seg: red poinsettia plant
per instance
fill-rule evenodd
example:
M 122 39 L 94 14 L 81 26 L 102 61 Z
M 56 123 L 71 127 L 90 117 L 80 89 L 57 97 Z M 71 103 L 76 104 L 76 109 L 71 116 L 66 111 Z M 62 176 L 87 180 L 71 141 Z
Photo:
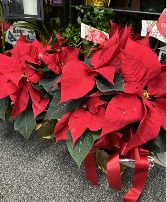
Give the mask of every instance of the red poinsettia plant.
M 93 57 L 86 61 L 79 60 L 79 48 L 75 48 L 67 46 L 60 36 L 57 36 L 58 42 L 54 45 L 43 46 L 40 42 L 36 40 L 29 44 L 22 35 L 13 49 L 0 56 L 0 102 L 1 106 L 0 113 L 0 118 L 6 120 L 10 113 L 15 127 L 27 140 L 30 136 L 38 123 L 42 123 L 42 130 L 39 129 L 41 133 L 45 132 L 45 136 L 52 137 L 53 132 L 57 142 L 63 139 L 66 143 L 69 151 L 79 167 L 84 160 L 87 176 L 95 185 L 97 182 L 94 160 L 94 153 L 95 149 L 103 149 L 109 151 L 110 155 L 107 164 L 107 173 L 110 187 L 121 189 L 120 182 L 119 159 L 128 158 L 137 161 L 136 168 L 138 170 L 144 161 L 143 181 L 138 187 L 134 178 L 133 188 L 137 185 L 139 190 L 142 189 L 149 166 L 148 159 L 148 155 L 151 151 L 155 153 L 162 151 L 163 147 L 161 147 L 164 137 L 166 114 L 165 110 L 166 96 L 166 67 L 160 64 L 157 56 L 149 46 L 149 37 L 142 38 L 140 35 L 135 34 L 130 26 L 124 28 L 112 22 L 111 23 L 111 30 L 109 34 L 109 39 L 100 44 L 96 49 Z M 136 194 L 132 191 L 125 196 L 125 202 L 132 195 L 137 198 L 140 193 Z M 115 182 L 109 179 L 115 175 Z

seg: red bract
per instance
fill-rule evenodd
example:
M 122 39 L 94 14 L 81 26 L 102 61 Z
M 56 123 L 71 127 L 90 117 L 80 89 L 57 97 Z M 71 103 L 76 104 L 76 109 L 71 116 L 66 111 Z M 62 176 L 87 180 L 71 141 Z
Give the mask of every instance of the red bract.
M 156 54 L 150 48 L 143 45 L 135 42 L 130 39 L 128 39 L 126 46 L 121 57 L 122 62 L 121 73 L 123 75 L 125 82 L 125 92 L 132 92 L 136 93 L 137 90 L 138 91 L 143 92 L 143 88 L 147 85 L 147 83 L 158 76 L 161 72 L 161 65 L 158 59 Z M 136 91 L 131 91 L 133 87 L 134 90 L 134 87 L 136 87 Z
M 115 63 L 115 59 L 118 54 L 120 51 L 118 41 L 118 33 L 115 33 L 113 37 L 106 42 L 101 50 L 100 50 L 96 53 L 94 55 L 91 60 L 91 63 L 93 67 L 93 69 L 92 71 L 100 73 L 100 74 L 110 82 L 113 83 L 114 76 L 116 71 Z
M 63 67 L 61 81 L 61 101 L 59 102 L 65 102 L 72 99 L 77 99 L 82 97 L 92 90 L 95 84 L 94 78 L 96 75 L 96 73 L 89 73 L 88 70 L 89 66 L 88 68 L 83 62 L 79 61 L 72 61 L 68 63 Z
M 42 43 L 41 43 L 36 40 L 31 43 L 28 42 L 22 34 L 21 36 L 17 42 L 17 43 L 14 48 L 9 52 L 11 52 L 13 57 L 17 58 L 20 63 L 29 63 L 36 64 L 40 65 L 41 63 L 41 58 L 46 51 L 47 50 L 52 49 L 49 46 L 45 47 L 44 47 Z
M 4 22 L 4 31 L 8 31 L 7 30 L 10 26 L 10 24 L 6 22 Z M 2 30 L 2 22 L 0 20 L 0 33 Z
M 141 145 L 154 138 L 159 134 L 160 129 L 161 125 L 164 126 L 165 110 L 164 112 L 165 106 L 165 84 L 166 86 L 165 77 L 165 71 L 161 72 L 161 65 L 155 53 L 153 53 L 151 49 L 144 46 L 133 41 L 129 39 L 126 46 L 122 56 L 122 64 L 121 73 L 125 81 L 124 89 L 126 93 L 130 93 L 135 94 L 139 97 L 139 101 L 143 103 L 143 109 L 144 113 L 137 131 L 132 138 L 128 144 L 127 149 L 128 150 L 137 146 Z M 133 105 L 133 101 L 129 100 L 129 104 Z M 123 119 L 121 122 L 124 123 Z
M 147 46 L 149 45 L 149 41 L 148 37 L 143 38 L 139 38 L 139 37 L 135 35 L 130 25 L 128 28 L 127 26 L 124 28 L 116 24 L 111 22 L 112 26 L 110 34 L 110 38 L 97 53 L 95 53 L 91 60 L 91 63 L 93 67 L 93 71 L 99 73 L 110 82 L 113 83 L 115 72 L 119 72 L 121 67 L 121 61 L 120 56 L 121 52 L 125 47 L 126 44 L 129 37 L 134 39 L 132 40 L 137 40 L 138 43 L 141 43 Z
M 140 44 L 140 40 L 142 40 L 146 38 L 144 37 L 144 38 L 140 36 L 142 35 L 138 34 L 135 34 L 134 29 L 133 31 L 132 26 L 126 26 L 125 28 L 111 21 L 110 20 L 111 28 L 109 35 L 111 39 L 115 33 L 116 32 L 118 32 L 119 36 L 119 41 L 122 43 L 120 44 L 122 48 L 125 46 L 127 41 L 128 37 L 134 40 L 134 41 L 138 41 Z M 147 42 L 146 45 L 149 46 L 149 42 L 148 44 L 149 40 L 148 37 L 146 37 L 147 41 L 144 42 Z
M 26 109 L 29 99 L 30 96 L 32 103 L 32 107 L 34 115 L 34 118 L 39 114 L 44 111 L 49 101 L 49 99 L 48 97 L 44 98 L 39 91 L 34 88 L 26 76 L 26 74 L 23 79 L 24 80 L 21 80 L 19 84 L 18 89 L 15 93 L 11 94 L 10 97 L 14 104 L 14 107 L 12 113 L 12 118 L 14 118 L 18 115 L 23 111 Z
M 41 77 L 41 73 L 36 72 L 30 65 L 27 65 L 23 66 L 24 62 L 20 63 L 17 59 L 16 57 L 9 57 L 4 55 L 0 55 L 0 60 L 2 61 L 1 65 L 0 74 L 0 79 L 3 84 L 4 88 L 0 91 L 0 98 L 10 96 L 10 97 L 14 104 L 14 107 L 12 113 L 12 117 L 14 118 L 26 109 L 29 99 L 29 93 L 32 100 L 32 105 L 34 116 L 35 117 L 40 113 L 45 110 L 46 107 L 49 101 L 49 98 L 43 98 L 38 90 L 34 89 L 32 85 L 38 83 Z
M 56 141 L 68 139 L 66 133 L 68 129 L 70 130 L 73 141 L 73 146 L 75 143 L 82 135 L 87 128 L 92 131 L 97 131 L 101 129 L 103 125 L 103 120 L 105 112 L 104 106 L 105 102 L 100 100 L 99 97 L 93 97 L 95 98 L 90 98 L 86 104 L 88 105 L 86 105 L 84 104 L 83 106 L 72 112 L 70 112 L 63 116 L 55 127 L 54 134 L 55 132 Z
M 41 59 L 45 63 L 48 68 L 57 74 L 60 74 L 64 65 L 71 61 L 78 61 L 79 48 L 67 47 L 63 47 L 59 49 L 53 54 L 49 54 L 47 53 L 43 55 Z
M 72 112 L 68 112 L 70 113 L 65 114 L 58 122 L 55 127 L 54 132 L 56 140 L 56 142 L 60 141 L 61 140 L 67 140 L 67 138 L 68 138 L 66 133 L 68 130 L 69 129 L 68 122 Z
M 34 88 L 33 87 L 31 83 L 27 81 L 26 85 L 27 85 L 28 90 L 32 101 L 32 107 L 34 115 L 34 117 L 35 117 L 45 110 L 46 106 L 47 107 L 49 100 L 49 98 L 47 97 L 42 97 L 41 93 L 37 90 Z
M 141 101 L 139 100 L 137 96 L 132 94 L 121 93 L 112 98 L 107 107 L 104 119 L 104 125 L 103 125 L 101 137 L 108 133 L 116 131 L 131 123 L 134 123 L 141 120 L 143 116 L 143 105 Z

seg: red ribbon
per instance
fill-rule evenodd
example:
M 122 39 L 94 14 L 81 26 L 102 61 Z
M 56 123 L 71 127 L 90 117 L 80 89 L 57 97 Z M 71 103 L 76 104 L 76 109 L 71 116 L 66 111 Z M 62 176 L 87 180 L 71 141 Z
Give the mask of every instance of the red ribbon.
M 115 153 L 108 158 L 107 163 L 107 176 L 109 184 L 109 187 L 114 188 L 120 190 L 122 189 L 121 182 L 120 168 L 119 157 L 119 153 L 117 152 Z
M 94 155 L 95 149 L 108 149 L 116 151 L 108 158 L 107 163 L 107 176 L 110 189 L 111 188 L 121 190 L 121 181 L 120 168 L 119 157 L 120 155 L 130 159 L 134 159 L 135 161 L 135 171 L 132 188 L 129 191 L 124 197 L 124 202 L 135 202 L 140 195 L 143 189 L 146 179 L 149 167 L 148 157 L 149 151 L 141 147 L 134 148 L 127 152 L 126 147 L 128 142 L 131 138 L 133 135 L 133 130 L 129 130 L 129 132 L 126 139 L 124 141 L 122 138 L 122 134 L 117 132 L 110 134 L 107 135 L 97 141 L 92 149 L 85 159 L 84 163 L 87 177 L 92 183 L 97 185 L 98 181 L 96 171 L 96 167 L 94 159 Z
M 123 197 L 124 202 L 136 202 L 142 191 L 144 187 L 145 182 L 147 177 L 148 169 L 149 169 L 148 156 L 142 156 L 140 160 L 135 161 L 135 171 L 133 180 L 133 184 L 132 187 L 124 197 L 124 199 Z
M 89 181 L 96 185 L 98 184 L 96 169 L 96 167 L 94 159 L 94 148 L 93 148 L 86 157 L 84 161 L 85 168 L 86 172 L 86 175 Z

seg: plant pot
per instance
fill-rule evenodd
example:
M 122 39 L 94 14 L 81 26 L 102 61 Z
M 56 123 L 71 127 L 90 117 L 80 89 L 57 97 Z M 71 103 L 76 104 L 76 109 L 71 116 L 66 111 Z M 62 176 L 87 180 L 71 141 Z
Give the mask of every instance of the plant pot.
M 36 135 L 37 135 L 45 139 L 53 139 L 54 137 L 54 129 L 57 122 L 57 120 L 42 120 L 37 123 L 36 124 L 36 125 L 34 129 L 36 133 Z
M 105 6 L 109 7 L 110 3 L 110 0 L 85 0 L 85 5 L 88 6 L 102 7 L 106 7 Z
M 95 153 L 96 161 L 97 165 L 99 168 L 101 170 L 106 173 L 107 173 L 106 164 L 107 166 L 107 160 L 109 156 L 109 155 L 106 151 L 98 149 L 97 149 Z M 122 164 L 120 164 L 120 174 L 122 175 L 126 169 L 128 167 Z
M 63 4 L 63 0 L 53 0 L 52 2 L 55 4 Z
M 157 158 L 155 159 L 155 163 L 156 163 L 162 166 L 166 167 L 166 152 L 162 152 L 164 153 L 157 153 Z

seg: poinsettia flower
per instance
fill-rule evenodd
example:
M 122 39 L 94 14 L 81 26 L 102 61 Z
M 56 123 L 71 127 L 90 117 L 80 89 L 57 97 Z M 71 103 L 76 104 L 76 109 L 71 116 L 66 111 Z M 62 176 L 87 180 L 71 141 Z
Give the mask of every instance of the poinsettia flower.
M 92 71 L 100 73 L 100 74 L 110 82 L 113 83 L 113 81 L 115 73 L 120 71 L 121 67 L 121 60 L 120 56 L 123 49 L 124 49 L 126 44 L 129 37 L 133 38 L 133 40 L 137 40 L 138 43 L 142 43 L 144 45 L 149 46 L 149 39 L 148 37 L 142 38 L 137 37 L 134 33 L 130 25 L 128 28 L 127 26 L 124 28 L 114 23 L 112 23 L 112 25 L 113 29 L 111 29 L 110 38 L 103 46 L 99 51 L 95 53 L 91 60 L 91 65 L 93 66 L 93 70 Z
M 3 84 L 4 88 L 0 90 L 0 98 L 5 98 L 3 97 L 11 96 L 10 97 L 14 104 L 14 107 L 12 113 L 12 117 L 14 118 L 26 109 L 29 99 L 29 97 L 31 97 L 34 116 L 35 117 L 40 113 L 45 110 L 46 107 L 49 101 L 49 98 L 43 98 L 40 92 L 34 88 L 33 87 L 32 85 L 38 83 L 41 78 L 42 78 L 43 74 L 33 69 L 32 66 L 28 65 L 22 66 L 23 62 L 22 64 L 18 61 L 17 61 L 16 57 L 11 56 L 11 57 L 3 55 L 0 55 L 0 60 L 2 61 L 1 66 L 2 64 L 0 71 L 0 79 L 1 79 L 0 83 L 3 82 Z
M 107 103 L 106 102 L 99 99 L 101 98 L 98 97 L 95 97 L 91 98 L 84 104 L 76 110 L 75 110 L 64 115 L 59 121 L 55 127 L 54 132 L 56 139 L 57 143 L 60 140 L 65 140 L 67 139 L 67 135 L 66 133 L 68 129 L 70 130 L 73 141 L 73 145 L 74 145 L 76 141 L 80 138 L 86 129 L 88 129 L 92 131 L 97 131 L 101 129 L 103 125 L 103 120 L 105 112 L 105 107 L 103 106 Z
M 65 102 L 72 99 L 77 99 L 82 97 L 88 93 L 92 90 L 95 84 L 95 82 L 94 77 L 98 74 L 94 73 L 90 73 L 89 70 L 90 68 L 85 65 L 84 62 L 80 61 L 70 61 L 63 67 L 61 79 L 61 98 L 60 102 Z
M 136 146 L 136 140 L 138 144 L 142 144 L 158 136 L 160 129 L 161 125 L 165 130 L 166 128 L 166 72 L 161 72 L 159 75 L 147 83 L 147 91 L 144 91 L 142 98 L 142 102 L 143 102 L 145 106 L 144 107 L 145 115 L 142 120 L 137 131 L 134 135 L 130 141 L 127 146 L 127 149 L 130 149 Z
M 125 80 L 125 84 L 124 89 L 125 87 L 125 92 L 133 92 L 132 87 L 137 89 L 134 91 L 138 91 L 140 95 L 143 91 L 143 87 L 147 86 L 148 81 L 150 81 L 158 76 L 161 72 L 161 65 L 156 54 L 152 51 L 152 49 L 141 44 L 137 43 L 129 38 L 126 45 L 125 49 L 122 52 L 121 59 L 123 64 L 121 68 L 121 73 L 123 76 Z
M 24 80 L 22 80 L 19 82 L 19 86 L 17 91 L 12 94 L 10 94 L 10 97 L 14 104 L 14 107 L 12 111 L 12 117 L 13 119 L 26 109 L 29 99 L 30 98 L 31 98 L 32 106 L 34 117 L 34 118 L 42 112 L 44 111 L 47 106 L 49 102 L 49 98 L 47 97 L 42 97 L 41 93 L 37 90 L 38 89 L 33 88 L 32 84 L 24 75 Z
M 150 49 L 129 39 L 123 52 L 122 57 L 122 62 L 121 73 L 125 81 L 124 89 L 126 94 L 121 95 L 124 97 L 128 94 L 129 98 L 127 102 L 123 98 L 122 101 L 118 99 L 120 96 L 115 96 L 110 102 L 106 111 L 105 119 L 105 123 L 103 127 L 102 134 L 101 136 L 108 133 L 121 128 L 131 123 L 137 122 L 139 121 L 140 123 L 137 131 L 129 142 L 127 148 L 129 150 L 135 147 L 145 143 L 150 140 L 158 136 L 160 129 L 161 125 L 164 126 L 165 118 L 165 84 L 166 86 L 165 77 L 165 72 L 161 72 L 161 65 L 155 53 Z M 120 115 L 113 117 L 111 112 L 113 112 Z M 136 101 L 130 98 L 135 96 Z M 120 102 L 123 106 L 124 107 L 119 107 Z M 139 110 L 141 114 L 138 118 L 138 114 Z M 129 115 L 125 117 L 126 113 Z M 125 115 L 122 114 L 126 111 Z M 111 125 L 108 124 L 110 121 Z M 134 105 L 138 103 L 135 107 Z M 157 83 L 160 82 L 160 84 Z
M 110 39 L 115 33 L 116 32 L 118 32 L 119 36 L 119 40 L 121 41 L 121 47 L 123 48 L 126 44 L 127 39 L 130 38 L 135 41 L 139 42 L 139 44 L 141 40 L 143 43 L 143 39 L 144 39 L 146 47 L 147 46 L 149 46 L 149 41 L 148 37 L 143 37 L 139 34 L 135 34 L 134 30 L 133 30 L 131 25 L 129 26 L 127 26 L 123 27 L 111 21 L 110 22 L 111 27 L 109 35 Z
M 18 39 L 16 44 L 14 48 L 10 51 L 12 54 L 12 56 L 17 58 L 20 63 L 29 63 L 36 64 L 40 65 L 41 63 L 41 56 L 46 53 L 46 50 L 50 50 L 52 48 L 49 46 L 44 47 L 42 43 L 41 43 L 37 40 L 35 40 L 31 43 L 28 42 L 22 34 L 19 39 Z
M 48 68 L 57 74 L 60 74 L 64 65 L 71 61 L 78 61 L 79 49 L 80 48 L 66 47 L 61 47 L 60 49 L 56 50 L 57 51 L 53 54 L 46 53 L 42 55 L 41 60 L 45 63 Z

